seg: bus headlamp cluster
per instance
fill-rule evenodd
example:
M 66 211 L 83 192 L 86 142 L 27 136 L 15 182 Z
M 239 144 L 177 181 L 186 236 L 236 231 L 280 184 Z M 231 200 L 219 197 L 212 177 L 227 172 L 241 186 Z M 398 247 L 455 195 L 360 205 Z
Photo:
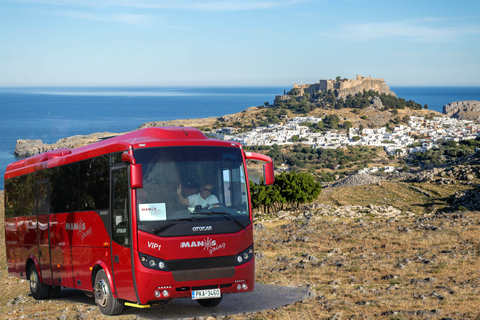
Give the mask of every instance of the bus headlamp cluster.
M 150 269 L 154 269 L 164 271 L 168 271 L 168 268 L 166 263 L 164 260 L 154 257 L 144 254 L 139 254 L 142 265 Z
M 236 264 L 237 266 L 245 263 L 249 261 L 253 258 L 253 245 L 247 249 L 236 255 Z
M 154 293 L 155 297 L 158 298 L 168 298 L 170 295 L 170 291 L 165 289 L 163 291 L 161 288 L 157 288 Z
M 244 291 L 248 289 L 248 285 L 246 281 L 247 280 L 238 280 L 234 281 L 237 283 L 237 291 L 239 291 L 244 290 Z

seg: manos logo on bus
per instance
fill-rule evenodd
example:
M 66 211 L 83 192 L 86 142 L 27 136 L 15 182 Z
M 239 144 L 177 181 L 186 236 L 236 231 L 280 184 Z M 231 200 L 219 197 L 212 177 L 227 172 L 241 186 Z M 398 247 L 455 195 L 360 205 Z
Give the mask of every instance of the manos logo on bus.
M 218 246 L 216 240 L 208 238 L 201 241 L 197 241 L 181 242 L 180 244 L 180 248 L 196 248 L 203 247 L 203 250 L 207 250 L 212 256 L 212 253 L 220 249 L 224 249 L 226 246 L 225 242 L 219 245 Z
M 81 219 L 79 222 L 75 223 L 68 223 L 68 221 L 65 225 L 65 230 L 85 230 L 85 224 Z

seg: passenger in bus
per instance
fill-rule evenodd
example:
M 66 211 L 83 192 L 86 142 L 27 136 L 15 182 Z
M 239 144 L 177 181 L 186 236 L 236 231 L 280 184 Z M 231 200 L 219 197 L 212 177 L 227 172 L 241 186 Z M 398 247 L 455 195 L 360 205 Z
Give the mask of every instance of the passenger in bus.
M 193 194 L 186 197 L 182 196 L 182 188 L 181 184 L 177 190 L 177 198 L 180 203 L 189 207 L 194 207 L 200 205 L 202 208 L 213 204 L 219 203 L 218 198 L 212 193 L 213 189 L 213 184 L 210 182 L 205 182 L 201 187 L 199 193 Z

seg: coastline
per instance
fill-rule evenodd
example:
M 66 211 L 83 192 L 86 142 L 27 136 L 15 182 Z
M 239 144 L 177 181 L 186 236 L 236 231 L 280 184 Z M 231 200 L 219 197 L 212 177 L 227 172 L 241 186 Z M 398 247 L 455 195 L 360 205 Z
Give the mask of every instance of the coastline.
M 203 128 L 210 126 L 221 118 L 228 120 L 229 116 L 240 114 L 251 105 L 262 105 L 264 101 L 273 101 L 276 94 L 284 93 L 283 87 L 215 88 L 197 88 L 191 93 L 188 87 L 183 87 L 177 92 L 173 90 L 168 96 L 145 97 L 141 96 L 145 90 L 159 90 L 159 88 L 141 87 L 74 88 L 66 87 L 60 89 L 71 93 L 67 95 L 55 95 L 52 88 L 43 88 L 46 93 L 38 94 L 38 88 L 0 88 L 1 99 L 6 111 L 3 118 L 2 134 L 3 138 L 0 144 L 0 168 L 4 171 L 8 164 L 17 160 L 13 154 L 17 139 L 40 139 L 46 143 L 52 144 L 63 138 L 78 135 L 87 135 L 97 132 L 122 132 L 131 131 L 150 121 L 167 125 L 182 125 Z M 452 95 L 452 99 L 446 99 L 445 103 L 455 100 L 468 100 L 472 97 L 462 95 L 465 89 L 479 95 L 475 98 L 480 101 L 480 87 L 441 87 L 441 91 L 433 87 L 420 87 L 392 86 L 392 90 L 405 99 L 417 100 L 416 95 L 430 99 L 441 96 L 446 91 Z M 207 117 L 190 117 L 186 119 L 170 120 L 185 115 L 193 115 L 198 111 L 202 111 Z M 124 94 L 131 89 L 137 91 L 137 95 L 133 97 Z M 84 91 L 92 91 L 100 96 L 84 95 Z M 134 118 L 125 118 L 132 110 L 139 110 L 134 112 Z M 102 96 L 105 90 L 113 92 L 111 96 Z M 176 106 L 170 110 L 164 109 L 172 102 Z M 236 113 L 227 113 L 231 108 L 241 110 Z M 429 101 L 429 110 L 435 110 Z M 18 107 L 8 108 L 14 102 Z M 143 116 L 143 121 L 133 125 L 137 121 Z M 4 188 L 2 180 L 0 189 Z M 409 96 L 403 95 L 405 91 Z M 127 108 L 123 110 L 122 104 Z M 69 105 L 68 110 L 64 105 Z

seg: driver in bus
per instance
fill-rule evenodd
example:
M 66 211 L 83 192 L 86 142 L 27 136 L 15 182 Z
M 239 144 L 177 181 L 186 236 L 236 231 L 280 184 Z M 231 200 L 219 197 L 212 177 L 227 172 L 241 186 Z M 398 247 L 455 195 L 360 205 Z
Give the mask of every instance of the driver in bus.
M 218 203 L 219 203 L 218 198 L 212 194 L 213 186 L 212 182 L 207 182 L 202 185 L 199 193 L 193 194 L 185 198 L 182 194 L 182 188 L 181 184 L 177 190 L 177 198 L 180 203 L 189 207 L 195 207 L 199 205 L 203 208 L 204 207 Z

